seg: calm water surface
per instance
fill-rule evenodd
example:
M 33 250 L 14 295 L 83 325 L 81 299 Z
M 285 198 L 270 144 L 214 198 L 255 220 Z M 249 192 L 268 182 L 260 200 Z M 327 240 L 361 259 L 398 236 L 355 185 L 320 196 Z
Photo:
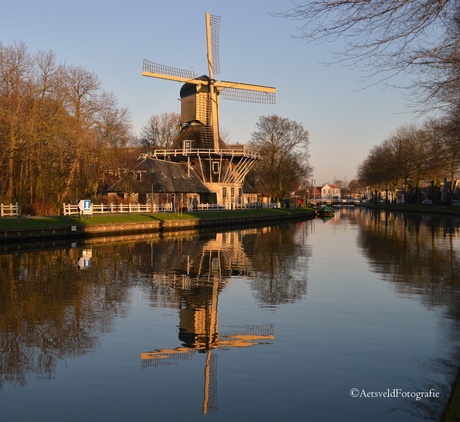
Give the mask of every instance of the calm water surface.
M 243 230 L 165 238 L 154 235 L 141 238 L 108 239 L 105 243 L 84 244 L 0 254 L 0 420 L 37 422 L 72 421 L 270 421 L 408 421 L 437 420 L 450 393 L 450 384 L 460 364 L 459 332 L 460 324 L 460 221 L 438 217 L 397 215 L 352 208 L 340 210 L 334 218 Z

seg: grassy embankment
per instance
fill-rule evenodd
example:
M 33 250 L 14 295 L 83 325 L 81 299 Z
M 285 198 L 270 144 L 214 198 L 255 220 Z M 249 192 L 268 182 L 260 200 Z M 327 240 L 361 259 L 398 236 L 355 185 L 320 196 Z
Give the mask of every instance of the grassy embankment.
M 90 225 L 120 223 L 141 222 L 156 220 L 164 221 L 171 220 L 205 219 L 222 218 L 282 215 L 300 213 L 314 210 L 304 209 L 258 209 L 254 210 L 214 211 L 205 211 L 186 213 L 166 213 L 144 214 L 101 214 L 90 216 L 81 217 L 71 216 L 53 216 L 31 217 L 0 217 L 0 229 L 56 226 L 73 225 Z
M 386 210 L 392 211 L 409 212 L 418 213 L 441 214 L 455 216 L 460 216 L 460 207 L 448 206 L 435 205 L 431 206 L 417 205 L 409 205 L 387 204 L 367 204 L 366 207 L 370 208 Z

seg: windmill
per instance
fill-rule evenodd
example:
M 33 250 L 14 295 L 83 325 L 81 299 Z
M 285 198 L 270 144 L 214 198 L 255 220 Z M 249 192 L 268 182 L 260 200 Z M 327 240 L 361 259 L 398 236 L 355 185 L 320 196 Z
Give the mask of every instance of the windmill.
M 271 104 L 275 103 L 276 88 L 226 81 L 217 81 L 214 76 L 220 73 L 219 46 L 220 17 L 205 13 L 206 26 L 207 52 L 208 75 L 197 77 L 193 71 L 166 66 L 144 60 L 142 73 L 144 76 L 165 79 L 184 83 L 181 90 L 181 121 L 182 125 L 200 124 L 202 132 L 202 139 L 201 146 L 219 154 L 222 144 L 219 140 L 219 97 L 232 100 Z

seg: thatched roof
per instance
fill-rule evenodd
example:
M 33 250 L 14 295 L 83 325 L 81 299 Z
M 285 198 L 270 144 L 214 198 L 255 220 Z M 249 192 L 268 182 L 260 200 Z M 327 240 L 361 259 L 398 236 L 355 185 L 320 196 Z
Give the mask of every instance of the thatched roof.
M 271 189 L 255 169 L 251 169 L 244 179 L 243 190 L 244 193 L 257 193 L 261 194 L 272 195 L 273 193 Z
M 186 163 L 178 163 L 150 158 L 146 158 L 129 173 L 109 188 L 107 192 L 126 192 L 128 185 L 132 192 L 143 193 L 151 193 L 152 191 L 156 193 L 209 193 L 210 191 L 202 182 L 195 170 L 192 168 L 188 169 Z

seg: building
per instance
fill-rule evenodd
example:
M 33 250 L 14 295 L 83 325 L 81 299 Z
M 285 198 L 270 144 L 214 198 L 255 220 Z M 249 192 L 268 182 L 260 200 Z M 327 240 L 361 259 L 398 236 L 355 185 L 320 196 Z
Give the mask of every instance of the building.
M 325 184 L 321 189 L 321 200 L 323 201 L 327 201 L 340 200 L 341 196 L 341 190 L 337 185 L 329 184 Z
M 212 192 L 204 185 L 194 168 L 183 163 L 161 160 L 149 157 L 145 157 L 134 169 L 118 181 L 108 189 L 109 198 L 115 196 L 125 199 L 129 198 L 132 203 L 147 204 L 147 203 L 164 204 L 172 204 L 174 209 L 181 207 L 190 207 L 193 202 L 193 198 L 197 198 L 198 203 L 209 203 L 213 196 Z
M 219 118 L 220 100 L 223 98 L 232 100 L 271 104 L 275 102 L 276 88 L 258 85 L 221 81 L 217 81 L 214 76 L 220 72 L 218 41 L 219 37 L 220 17 L 205 13 L 206 29 L 208 75 L 196 76 L 194 72 L 162 65 L 145 60 L 142 74 L 148 77 L 165 79 L 182 83 L 179 95 L 181 103 L 180 127 L 181 131 L 174 141 L 171 148 L 153 151 L 143 156 L 143 164 L 139 167 L 148 166 L 150 170 L 146 170 L 151 175 L 148 183 L 153 186 L 157 184 L 158 190 L 150 193 L 153 202 L 155 193 L 169 195 L 177 201 L 177 195 L 182 195 L 181 203 L 188 203 L 191 196 L 199 196 L 201 203 L 221 204 L 226 207 L 231 207 L 249 202 L 257 202 L 262 198 L 267 201 L 267 192 L 259 192 L 256 175 L 252 184 L 247 176 L 260 156 L 245 145 L 226 145 L 219 134 Z M 109 192 L 126 195 L 125 182 L 121 181 L 109 189 Z M 132 186 L 139 201 L 145 193 L 148 202 L 146 187 L 140 183 Z M 169 185 L 156 167 L 167 169 L 169 177 L 178 179 L 174 186 Z M 133 181 L 132 175 L 126 179 L 130 189 Z M 172 167 L 159 161 L 172 162 L 179 165 Z M 134 174 L 140 174 L 140 170 L 134 170 Z M 182 183 L 188 186 L 193 179 L 190 187 L 183 187 Z M 176 192 L 169 192 L 173 187 Z
M 199 124 L 191 124 L 184 129 L 176 139 L 171 148 L 154 150 L 151 154 L 142 154 L 140 163 L 126 175 L 108 188 L 108 195 L 128 199 L 133 203 L 173 204 L 174 210 L 178 207 L 189 207 L 195 197 L 202 204 L 219 204 L 229 208 L 244 204 L 258 203 L 270 203 L 272 199 L 270 189 L 253 168 L 255 161 L 261 158 L 245 145 L 227 145 L 219 137 L 219 148 L 215 149 L 209 136 L 208 128 Z

